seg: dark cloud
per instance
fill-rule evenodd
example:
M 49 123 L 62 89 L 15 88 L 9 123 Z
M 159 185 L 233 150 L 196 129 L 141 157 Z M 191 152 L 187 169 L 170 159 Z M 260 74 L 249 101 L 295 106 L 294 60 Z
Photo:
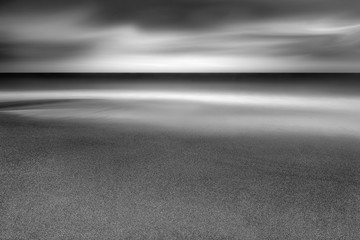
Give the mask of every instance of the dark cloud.
M 7 42 L 1 42 L 0 40 L 0 63 L 9 62 L 13 60 L 14 58 L 14 57 L 11 51 L 9 50 L 12 46 L 12 44 Z
M 109 22 L 119 22 L 134 21 L 140 25 L 146 27 L 172 27 L 192 29 L 197 28 L 211 27 L 215 25 L 231 22 L 257 21 L 267 19 L 288 17 L 307 16 L 322 14 L 336 14 L 357 15 L 360 11 L 360 4 L 355 2 L 334 0 L 333 1 L 317 0 L 310 1 L 280 0 L 275 1 L 263 0 L 192 0 L 150 0 L 146 1 L 138 0 L 126 0 L 124 1 L 110 1 L 109 4 L 99 4 L 98 13 L 97 17 L 100 21 Z
M 89 42 L 80 41 L 76 42 L 72 41 L 67 42 L 65 41 L 31 41 L 23 40 L 15 38 L 8 37 L 4 37 L 0 42 L 0 62 L 4 62 L 29 61 L 39 61 L 56 60 L 68 58 L 75 57 L 85 52 L 92 47 Z
M 70 58 L 78 56 L 87 51 L 89 48 L 86 43 L 81 42 L 79 43 L 62 43 L 64 42 L 55 43 L 43 42 L 45 43 L 37 42 L 27 42 L 25 43 L 18 43 L 13 45 L 13 50 L 11 53 L 14 58 L 23 59 L 21 60 L 37 61 L 56 60 Z
M 321 61 L 356 60 L 360 60 L 360 30 L 355 32 L 351 32 L 327 34 L 314 36 L 302 37 L 296 38 L 292 38 L 292 41 L 290 43 L 281 45 L 275 52 L 278 54 L 282 54 L 288 56 L 301 56 L 309 59 Z
M 293 17 L 306 15 L 327 14 L 357 15 L 360 11 L 360 2 L 349 0 L 279 0 L 275 1 L 265 0 L 145 0 L 91 0 L 87 1 L 83 0 L 38 0 L 34 1 L 28 0 L 17 0 L 7 3 L 3 8 L 3 12 L 39 12 L 58 11 L 62 9 L 77 8 L 90 8 L 94 10 L 94 21 L 100 23 L 116 23 L 120 22 L 129 23 L 135 23 L 144 27 L 159 27 L 166 28 L 168 27 L 187 28 L 211 27 L 215 24 L 221 24 L 229 22 L 244 21 L 251 21 L 270 18 L 279 18 L 289 16 Z

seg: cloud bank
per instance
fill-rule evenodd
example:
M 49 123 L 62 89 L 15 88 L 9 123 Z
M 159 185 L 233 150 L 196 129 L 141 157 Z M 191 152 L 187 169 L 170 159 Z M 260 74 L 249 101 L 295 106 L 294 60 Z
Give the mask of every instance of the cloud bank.
M 357 71 L 360 64 L 359 40 L 360 24 L 358 17 L 360 9 L 360 3 L 352 1 L 328 0 L 303 1 L 287 0 L 274 1 L 264 0 L 247 1 L 241 0 L 182 0 L 118 1 L 109 0 L 101 1 L 28 1 L 20 0 L 4 4 L 0 13 L 0 71 L 26 71 L 34 72 L 41 71 L 120 72 L 254 72 L 303 71 L 318 72 L 327 71 L 350 72 Z

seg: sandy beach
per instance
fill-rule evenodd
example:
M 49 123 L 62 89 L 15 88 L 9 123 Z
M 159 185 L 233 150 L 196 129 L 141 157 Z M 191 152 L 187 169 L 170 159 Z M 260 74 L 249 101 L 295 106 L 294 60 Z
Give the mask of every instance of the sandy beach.
M 358 239 L 360 224 L 360 157 L 359 139 L 351 137 L 339 137 L 287 134 L 257 134 L 245 133 L 237 135 L 222 136 L 182 133 L 126 123 L 118 124 L 98 121 L 88 122 L 80 120 L 39 119 L 0 113 L 0 126 L 1 169 L 0 176 L 1 221 L 0 239 L 345 239 Z

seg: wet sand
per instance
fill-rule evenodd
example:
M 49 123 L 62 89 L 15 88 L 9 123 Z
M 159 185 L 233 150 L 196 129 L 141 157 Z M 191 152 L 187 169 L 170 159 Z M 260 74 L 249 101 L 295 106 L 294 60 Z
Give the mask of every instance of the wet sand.
M 0 204 L 0 239 L 360 239 L 360 140 L 350 137 L 313 136 L 290 134 L 270 134 L 266 135 L 246 133 L 228 136 L 222 136 L 182 133 L 127 124 L 84 122 L 80 120 L 37 119 L 1 113 L 0 118 Z

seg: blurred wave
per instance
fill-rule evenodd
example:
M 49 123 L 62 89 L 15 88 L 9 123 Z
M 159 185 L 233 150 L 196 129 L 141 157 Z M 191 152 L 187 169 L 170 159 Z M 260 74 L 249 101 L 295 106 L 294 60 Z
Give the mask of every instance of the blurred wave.
M 4 91 L 0 93 L 0 108 L 1 112 L 39 118 L 66 119 L 76 119 L 127 124 L 138 124 L 169 129 L 194 132 L 235 134 L 243 132 L 276 132 L 280 133 L 291 132 L 301 133 L 342 134 L 356 136 L 360 136 L 360 98 L 354 96 L 314 95 L 294 93 L 280 94 L 262 92 L 205 90 L 201 91 L 164 89 L 158 90 L 141 89 L 85 90 Z

